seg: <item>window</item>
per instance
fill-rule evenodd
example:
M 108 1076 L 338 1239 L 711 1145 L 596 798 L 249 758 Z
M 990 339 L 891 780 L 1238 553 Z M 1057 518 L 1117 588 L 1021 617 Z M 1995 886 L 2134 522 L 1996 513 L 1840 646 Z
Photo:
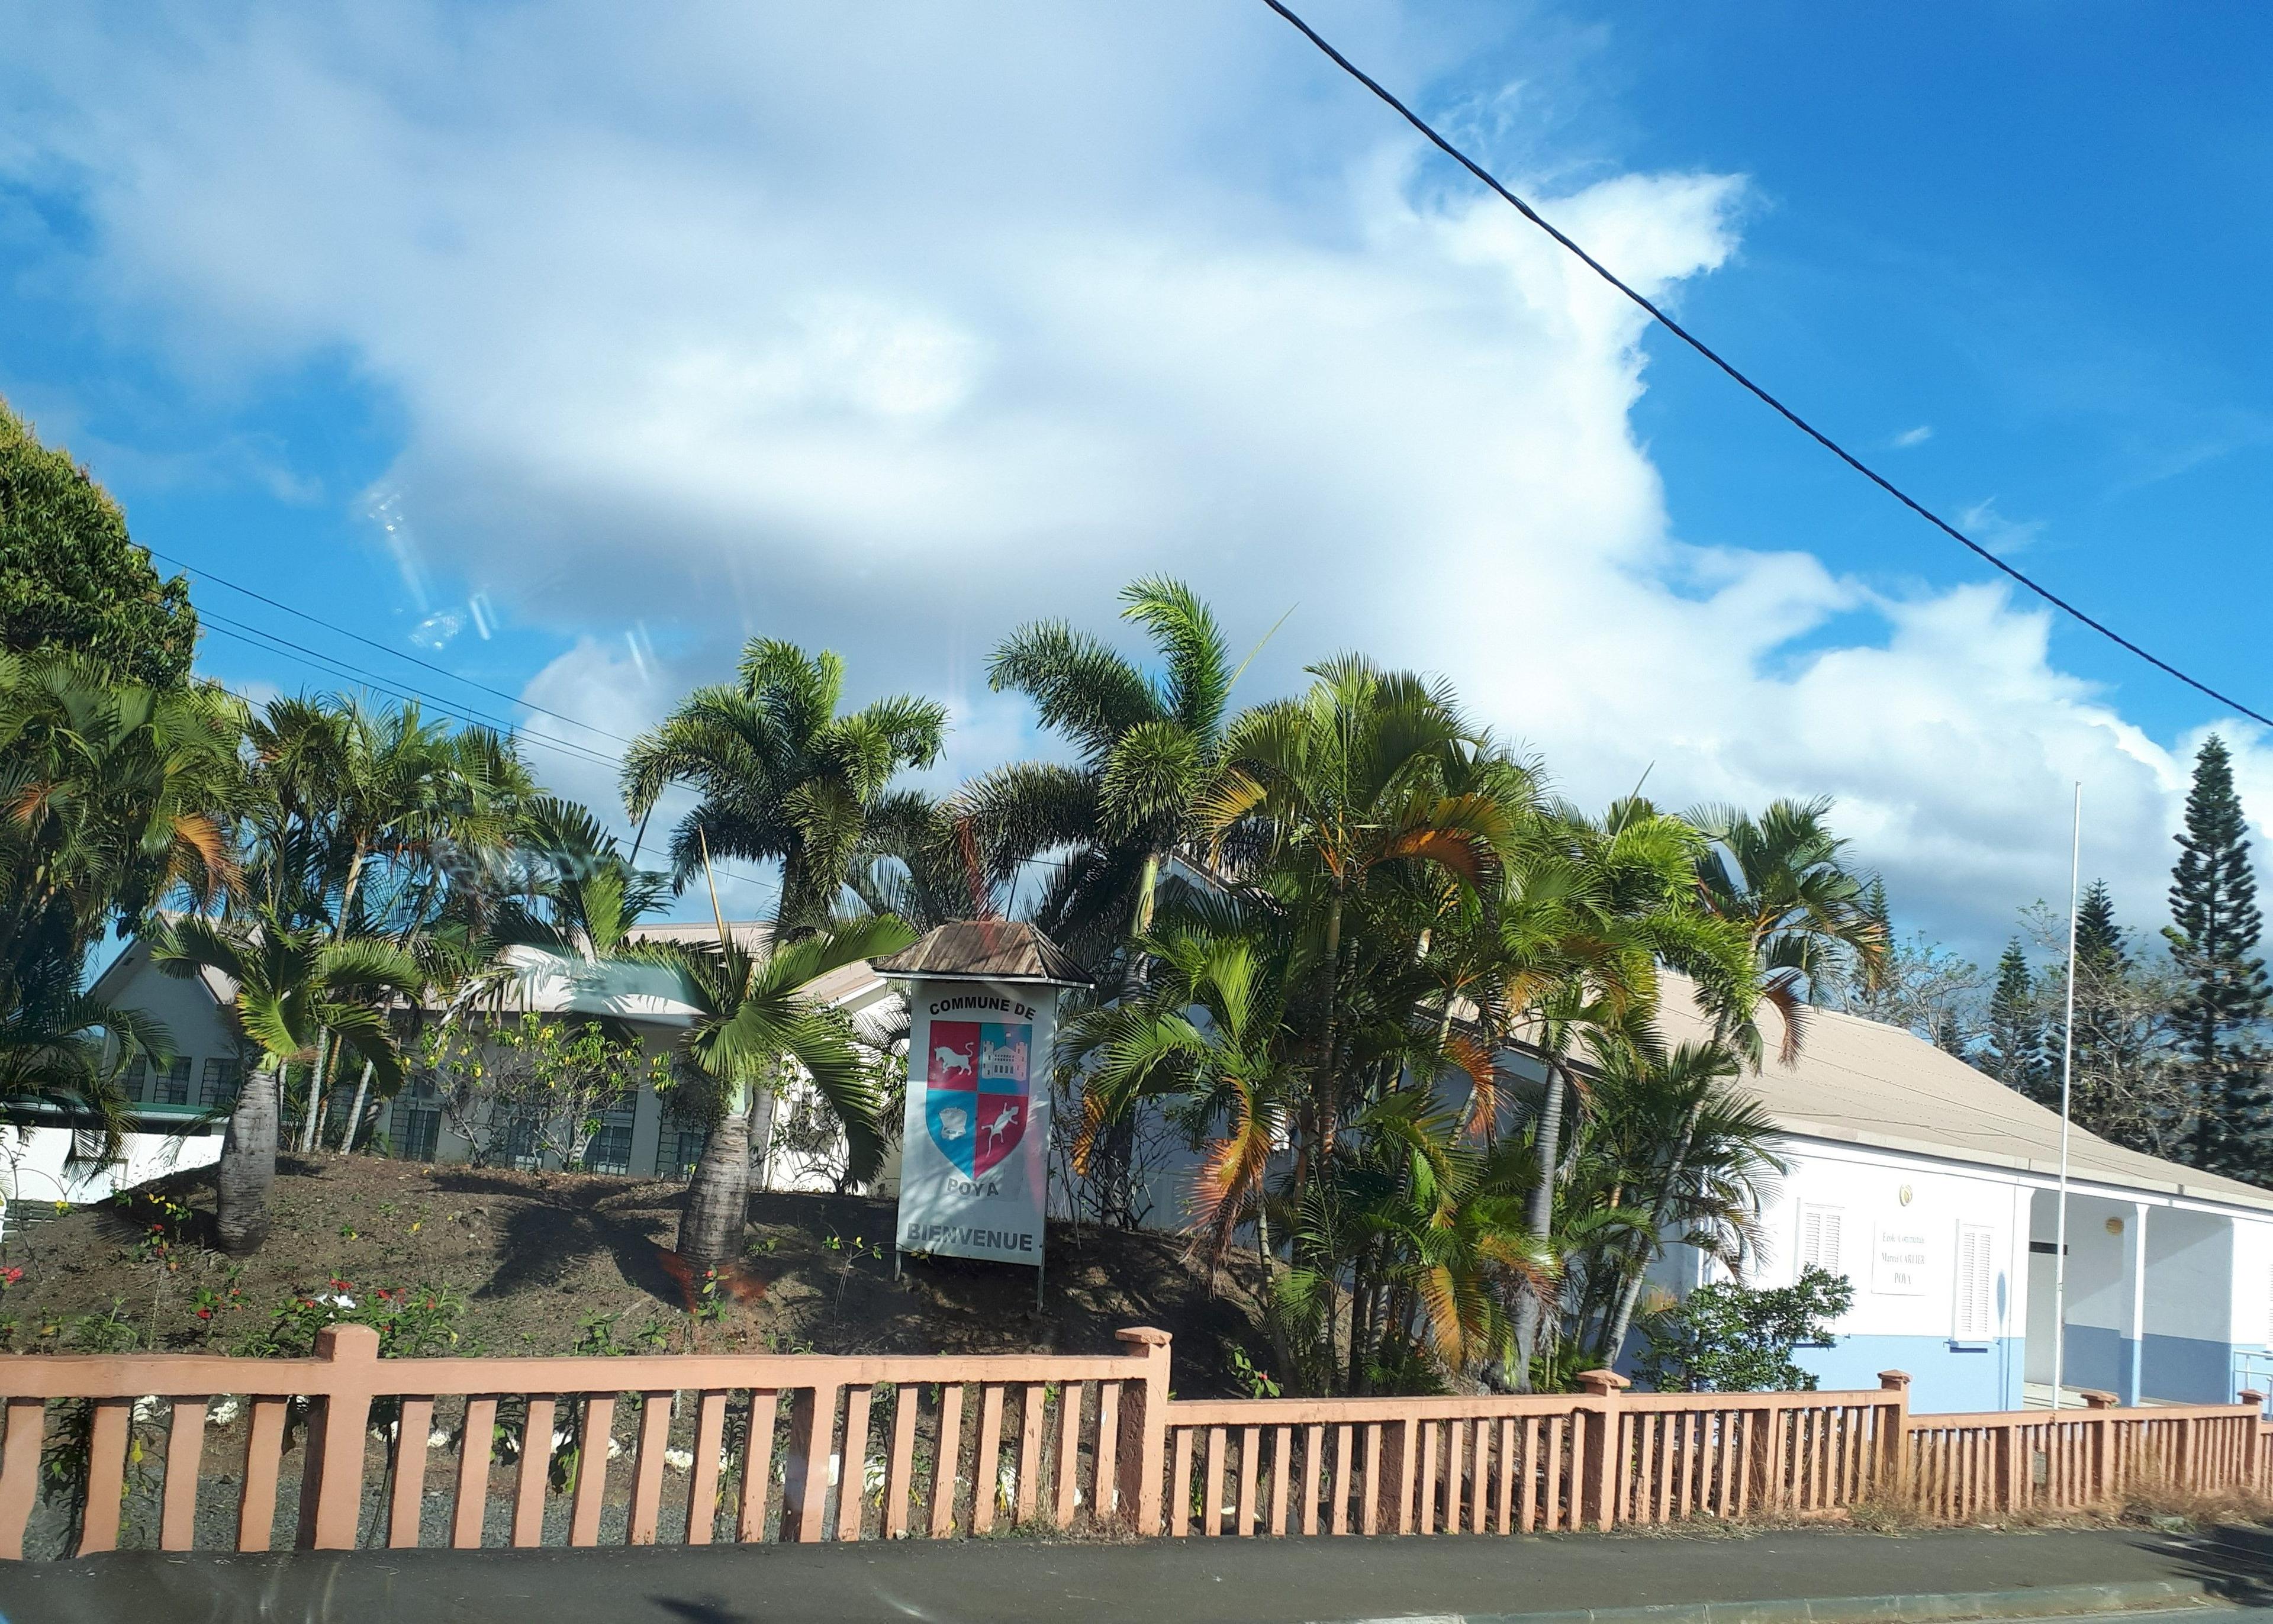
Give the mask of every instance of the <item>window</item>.
M 506 1164 L 523 1171 L 534 1171 L 541 1165 L 541 1159 L 537 1121 L 534 1118 L 522 1117 L 508 1121 L 504 1136 L 504 1160 Z
M 665 1119 L 659 1132 L 655 1171 L 657 1177 L 684 1179 L 691 1177 L 707 1143 L 707 1131 L 703 1126 L 685 1125 L 673 1119 Z
M 229 1109 L 234 1108 L 241 1081 L 241 1063 L 234 1059 L 208 1059 L 204 1063 L 198 1102 L 201 1107 Z
M 124 1075 L 123 1085 L 128 1098 L 139 1101 L 145 1099 L 147 1090 L 150 1067 L 146 1056 L 138 1053 L 129 1064 Z
M 1993 1291 L 1992 1230 L 1987 1225 L 1962 1224 L 1959 1225 L 1953 1338 L 1962 1342 L 1987 1342 L 1993 1337 L 1997 1325 Z
M 398 1156 L 410 1161 L 431 1163 L 435 1157 L 441 1112 L 438 1109 L 399 1106 L 393 1114 L 392 1126 L 394 1130 L 394 1151 Z
M 167 1072 L 158 1079 L 151 1104 L 184 1105 L 189 1103 L 192 1061 L 189 1057 L 177 1057 L 172 1062 Z
M 1801 1209 L 1801 1225 L 1798 1262 L 1801 1270 L 1814 1267 L 1837 1276 L 1848 1274 L 1843 1262 L 1842 1209 L 1827 1206 L 1804 1205 Z
M 627 1107 L 605 1113 L 598 1130 L 588 1142 L 584 1160 L 587 1171 L 626 1175 L 630 1172 L 634 1109 Z

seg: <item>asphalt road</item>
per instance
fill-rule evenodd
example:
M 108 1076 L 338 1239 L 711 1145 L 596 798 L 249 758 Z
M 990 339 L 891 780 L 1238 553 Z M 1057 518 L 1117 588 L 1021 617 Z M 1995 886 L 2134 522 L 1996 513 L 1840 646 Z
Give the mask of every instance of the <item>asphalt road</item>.
M 1531 1613 L 1676 1603 L 1983 1591 L 2182 1578 L 2233 1596 L 2268 1573 L 2271 1550 L 2240 1537 L 2202 1541 L 2128 1530 L 2013 1533 L 1957 1530 L 1893 1537 L 1814 1529 L 1740 1537 L 1577 1537 L 1151 1542 L 1144 1545 L 1053 1545 L 1015 1539 L 893 1545 L 171 1556 L 145 1552 L 0 1569 L 0 1611 L 8 1624 L 118 1624 L 122 1621 L 250 1619 L 354 1624 L 754 1624 L 776 1620 L 806 1624 L 1263 1624 Z

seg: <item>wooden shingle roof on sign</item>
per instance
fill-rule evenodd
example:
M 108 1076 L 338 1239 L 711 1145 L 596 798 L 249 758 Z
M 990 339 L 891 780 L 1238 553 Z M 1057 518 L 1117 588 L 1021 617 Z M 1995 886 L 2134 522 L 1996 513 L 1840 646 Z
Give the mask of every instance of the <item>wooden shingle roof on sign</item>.
M 1019 921 L 982 920 L 949 923 L 935 927 L 917 942 L 897 953 L 871 961 L 877 975 L 904 979 L 951 978 L 1076 986 L 1091 985 L 1093 978 L 1059 947 L 1031 924 Z

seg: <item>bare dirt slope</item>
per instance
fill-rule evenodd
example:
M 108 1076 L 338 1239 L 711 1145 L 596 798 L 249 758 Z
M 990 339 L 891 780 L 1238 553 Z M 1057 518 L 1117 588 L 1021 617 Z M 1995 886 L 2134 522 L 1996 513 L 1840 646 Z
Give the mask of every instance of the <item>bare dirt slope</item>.
M 902 1280 L 893 1279 L 891 1202 L 858 1196 L 767 1194 L 753 1198 L 745 1273 L 762 1293 L 706 1322 L 691 1316 L 661 1254 L 673 1238 L 685 1187 L 676 1183 L 326 1156 L 284 1159 L 276 1189 L 274 1232 L 259 1255 L 236 1263 L 205 1247 L 213 1200 L 210 1173 L 185 1174 L 154 1187 L 190 1208 L 170 1247 L 156 1246 L 148 1202 L 76 1210 L 11 1236 L 2 1251 L 26 1275 L 0 1296 L 16 1351 L 54 1351 L 132 1338 L 135 1346 L 236 1351 L 301 1297 L 398 1288 L 462 1296 L 454 1351 L 507 1355 L 650 1348 L 836 1352 L 1113 1351 L 1117 1328 L 1151 1323 L 1174 1334 L 1176 1390 L 1189 1396 L 1230 1393 L 1228 1349 L 1241 1345 L 1260 1362 L 1265 1345 L 1243 1292 L 1213 1291 L 1175 1237 L 1052 1224 L 1044 1304 L 1038 1313 L 1031 1270 L 945 1260 L 909 1261 Z

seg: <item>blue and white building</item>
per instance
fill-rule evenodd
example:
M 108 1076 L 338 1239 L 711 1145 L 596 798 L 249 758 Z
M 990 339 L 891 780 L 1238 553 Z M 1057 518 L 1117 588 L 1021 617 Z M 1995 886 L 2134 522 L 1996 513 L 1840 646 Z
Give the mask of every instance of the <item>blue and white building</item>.
M 1743 1082 L 1777 1125 L 1787 1172 L 1760 1216 L 1766 1247 L 1747 1283 L 1789 1284 L 1809 1262 L 1848 1277 L 1856 1293 L 1834 1344 L 1797 1355 L 1827 1388 L 1870 1388 L 1888 1367 L 1911 1373 L 1913 1408 L 1943 1411 L 2008 1409 L 2050 1403 L 2052 1375 L 2059 1117 L 1909 1032 L 1853 1016 L 1811 1010 L 1797 1061 L 1787 1067 L 1772 1059 Z M 2273 1372 L 2273 1193 L 2133 1151 L 2074 1129 L 2069 1149 L 2065 1387 L 2112 1391 L 2122 1402 L 2227 1402 L 2246 1387 L 2264 1390 Z M 1709 1029 L 1682 984 L 1670 980 L 1659 1024 L 1669 1044 L 1704 1039 Z M 1678 1292 L 1701 1283 L 1711 1266 L 1690 1247 L 1672 1246 L 1658 1268 L 1657 1283 Z

